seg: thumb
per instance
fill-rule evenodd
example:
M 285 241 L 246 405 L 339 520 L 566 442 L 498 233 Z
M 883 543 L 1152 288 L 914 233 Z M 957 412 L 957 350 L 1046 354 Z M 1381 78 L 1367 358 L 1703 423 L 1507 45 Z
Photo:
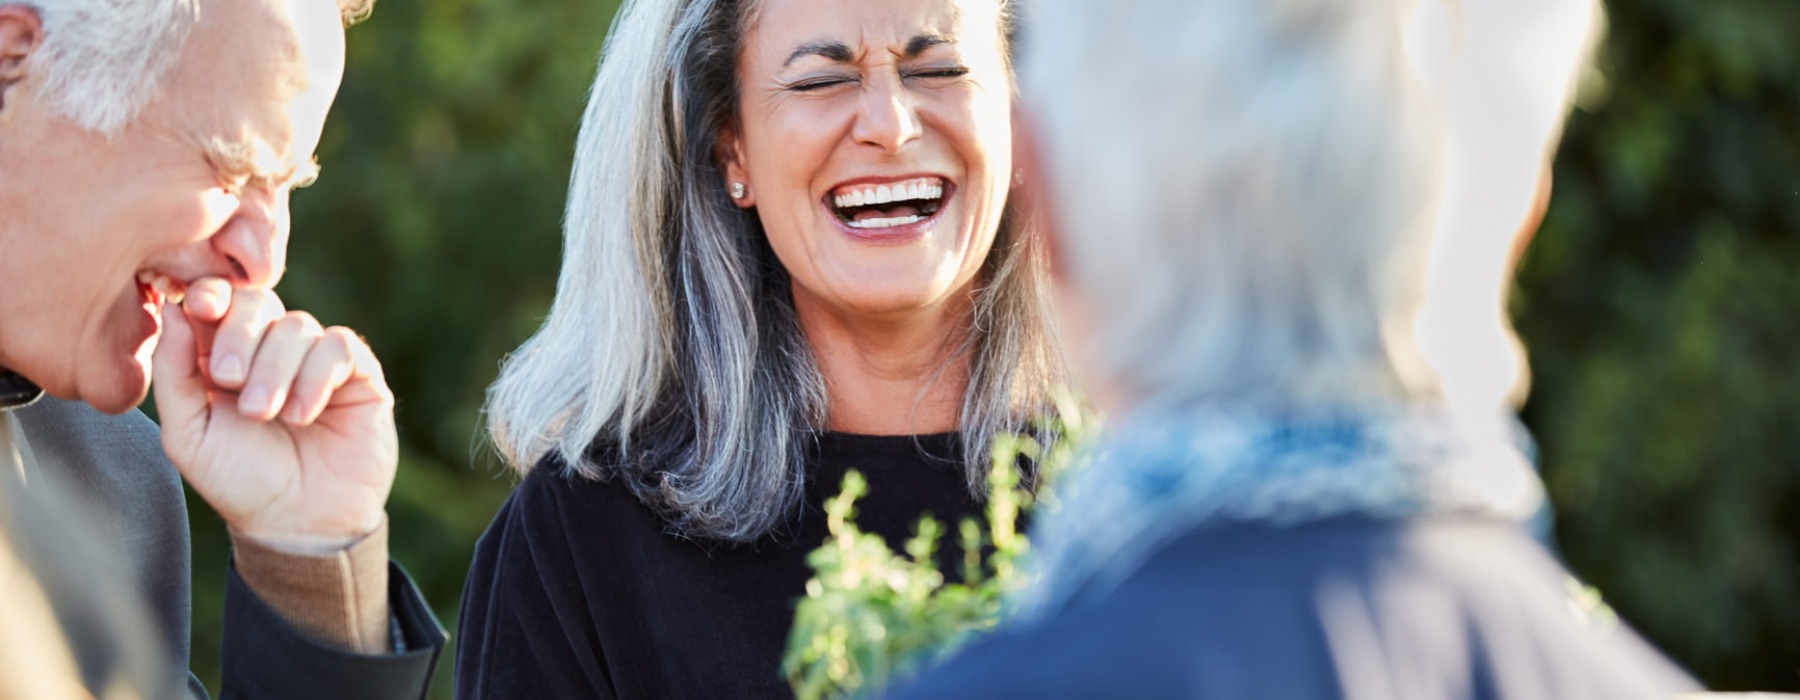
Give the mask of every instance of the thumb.
M 200 371 L 195 330 L 182 307 L 166 303 L 162 307 L 163 332 L 152 358 L 152 384 L 157 412 L 164 432 L 166 448 L 172 441 L 193 439 L 205 428 L 209 414 L 208 390 L 207 381 Z

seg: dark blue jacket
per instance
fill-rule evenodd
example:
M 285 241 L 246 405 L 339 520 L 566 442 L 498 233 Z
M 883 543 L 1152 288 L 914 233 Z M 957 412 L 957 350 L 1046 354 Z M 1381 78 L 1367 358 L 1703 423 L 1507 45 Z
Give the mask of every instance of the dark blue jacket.
M 1346 518 L 1290 528 L 1243 526 L 1190 532 L 1162 549 L 1112 591 L 1091 591 L 1041 623 L 1023 624 L 977 643 L 890 697 L 900 700 L 957 698 L 1256 699 L 1452 700 L 1657 699 L 1697 687 L 1694 681 L 1600 607 L 1584 605 L 1569 574 L 1541 544 L 1508 523 L 1472 518 L 1435 518 L 1401 523 Z

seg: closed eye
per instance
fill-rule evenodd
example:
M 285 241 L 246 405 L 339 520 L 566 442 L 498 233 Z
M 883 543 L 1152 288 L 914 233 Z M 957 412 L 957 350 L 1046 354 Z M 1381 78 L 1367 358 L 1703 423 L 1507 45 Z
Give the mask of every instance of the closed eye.
M 920 78 L 933 78 L 946 79 L 963 77 L 971 71 L 967 68 L 960 66 L 949 67 L 920 70 L 908 72 L 905 77 Z
M 787 89 L 797 92 L 811 92 L 831 87 L 853 83 L 857 79 L 841 77 L 822 77 L 797 81 L 788 85 Z

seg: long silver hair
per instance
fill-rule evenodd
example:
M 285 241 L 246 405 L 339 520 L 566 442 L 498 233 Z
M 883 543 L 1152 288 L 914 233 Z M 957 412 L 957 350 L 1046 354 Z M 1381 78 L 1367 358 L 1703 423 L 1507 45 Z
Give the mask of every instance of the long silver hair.
M 627 0 L 611 30 L 579 132 L 566 215 L 564 260 L 552 310 L 539 332 L 508 358 L 488 397 L 489 436 L 511 466 L 523 474 L 544 464 L 589 479 L 618 479 L 682 535 L 745 542 L 769 533 L 793 514 L 803 494 L 805 449 L 827 424 L 828 391 L 795 315 L 788 275 L 770 249 L 756 215 L 732 205 L 716 155 L 717 135 L 736 118 L 739 42 L 753 18 L 754 0 Z M 978 278 L 972 317 L 951 357 L 967 357 L 970 365 L 959 425 L 969 489 L 981 494 L 992 438 L 1051 412 L 1050 389 L 1063 380 L 1063 359 L 1051 340 L 1045 304 L 1048 287 L 1041 248 L 1014 215 L 1008 215 Z

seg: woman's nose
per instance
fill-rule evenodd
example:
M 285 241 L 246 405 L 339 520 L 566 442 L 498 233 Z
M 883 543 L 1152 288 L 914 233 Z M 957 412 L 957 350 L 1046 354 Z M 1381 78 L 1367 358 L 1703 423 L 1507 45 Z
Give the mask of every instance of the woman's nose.
M 863 96 L 861 107 L 852 134 L 856 142 L 881 148 L 888 153 L 897 153 L 908 144 L 921 136 L 923 129 L 910 95 L 906 91 L 896 76 L 887 80 L 871 81 Z

